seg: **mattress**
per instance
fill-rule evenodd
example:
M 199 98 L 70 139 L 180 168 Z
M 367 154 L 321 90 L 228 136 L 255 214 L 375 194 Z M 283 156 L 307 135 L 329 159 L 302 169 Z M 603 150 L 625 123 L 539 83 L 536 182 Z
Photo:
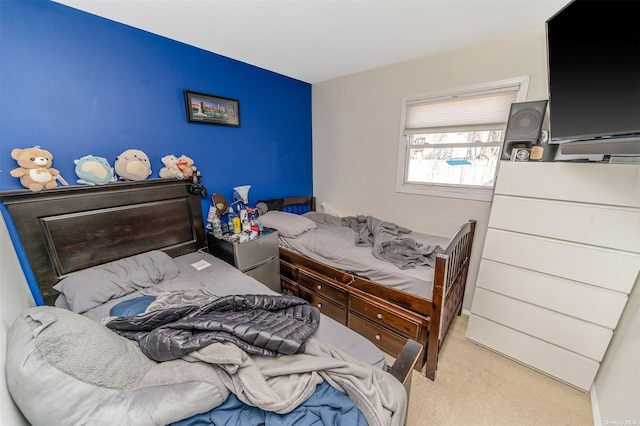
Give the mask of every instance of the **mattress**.
M 241 294 L 278 294 L 253 278 L 241 273 L 235 268 L 223 261 L 205 252 L 199 251 L 180 256 L 173 259 L 180 271 L 179 278 L 161 283 L 156 286 L 133 292 L 119 298 L 113 299 L 83 313 L 87 317 L 97 321 L 108 316 L 112 307 L 123 301 L 146 295 L 157 295 L 165 291 L 171 291 L 203 289 L 212 295 L 223 296 Z M 386 362 L 383 354 L 373 343 L 341 324 L 326 316 L 322 315 L 319 327 L 312 336 L 331 345 L 362 361 L 380 368 L 386 368 Z M 63 298 L 59 297 L 55 306 L 64 307 Z
M 323 213 L 315 212 L 309 212 L 302 215 L 316 222 L 317 228 L 309 230 L 294 238 L 279 237 L 281 246 L 288 248 L 327 265 L 337 268 L 405 292 L 428 299 L 432 298 L 434 267 L 423 266 L 407 269 L 401 269 L 392 263 L 377 258 L 373 256 L 371 247 L 364 247 L 356 246 L 357 233 L 350 228 L 342 225 L 341 218 Z M 414 232 L 402 236 L 410 238 L 424 245 L 437 245 L 443 248 L 447 247 L 449 239 L 442 237 Z

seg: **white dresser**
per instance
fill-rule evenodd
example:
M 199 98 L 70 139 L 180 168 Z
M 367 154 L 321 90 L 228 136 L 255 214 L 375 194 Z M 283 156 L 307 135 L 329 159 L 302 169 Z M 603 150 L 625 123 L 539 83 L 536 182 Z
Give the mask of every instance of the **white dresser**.
M 500 168 L 466 336 L 471 340 L 583 390 L 589 391 L 634 283 L 639 280 L 640 264 L 640 166 L 591 163 L 558 163 L 510 162 L 502 161 Z

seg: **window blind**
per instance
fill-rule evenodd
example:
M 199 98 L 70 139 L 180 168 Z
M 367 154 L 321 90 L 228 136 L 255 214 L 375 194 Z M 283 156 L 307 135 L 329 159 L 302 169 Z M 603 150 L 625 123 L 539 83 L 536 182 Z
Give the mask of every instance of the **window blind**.
M 516 102 L 519 86 L 481 94 L 475 93 L 465 95 L 456 95 L 445 98 L 427 100 L 423 99 L 407 102 L 405 122 L 405 133 L 410 134 L 455 131 L 472 128 L 479 130 L 493 128 L 504 128 L 508 120 L 511 104 Z

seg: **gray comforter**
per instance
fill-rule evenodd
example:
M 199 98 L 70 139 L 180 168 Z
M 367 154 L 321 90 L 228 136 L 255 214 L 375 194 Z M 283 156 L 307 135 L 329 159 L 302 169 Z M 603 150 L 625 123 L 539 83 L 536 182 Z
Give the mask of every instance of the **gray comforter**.
M 190 353 L 216 342 L 228 342 L 233 343 L 249 354 L 272 356 L 279 354 L 292 354 L 304 352 L 306 339 L 318 328 L 320 317 L 319 311 L 304 300 L 294 296 L 282 295 L 237 295 L 221 297 L 203 306 L 192 305 L 168 307 L 129 317 L 117 317 L 106 323 L 107 327 L 132 340 L 136 340 L 145 355 L 154 360 L 161 362 L 180 358 Z
M 442 247 L 435 245 L 423 245 L 410 238 L 400 236 L 404 234 L 408 234 L 412 231 L 387 221 L 383 221 L 372 216 L 359 215 L 341 218 L 343 225 L 349 227 L 358 233 L 356 245 L 364 247 L 372 246 L 372 254 L 379 259 L 391 262 L 401 269 L 414 268 L 420 265 L 435 266 L 435 254 L 442 252 Z
M 271 357 L 248 354 L 231 343 L 214 343 L 173 361 L 156 363 L 142 354 L 135 343 L 115 333 L 96 322 L 67 310 L 50 307 L 38 307 L 26 310 L 16 320 L 8 333 L 7 382 L 13 399 L 33 425 L 70 424 L 108 425 L 125 424 L 164 425 L 208 411 L 222 404 L 232 391 L 242 402 L 278 413 L 287 413 L 311 396 L 320 382 L 325 381 L 333 387 L 346 393 L 356 404 L 371 426 L 400 425 L 404 424 L 407 400 L 403 385 L 386 372 L 363 363 L 313 337 L 308 338 L 304 353 Z

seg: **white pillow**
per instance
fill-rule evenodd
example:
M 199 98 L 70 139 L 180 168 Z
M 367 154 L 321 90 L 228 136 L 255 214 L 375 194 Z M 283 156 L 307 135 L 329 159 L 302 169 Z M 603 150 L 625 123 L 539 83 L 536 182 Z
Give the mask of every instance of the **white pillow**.
M 281 236 L 288 238 L 296 238 L 308 231 L 317 228 L 317 226 L 315 222 L 305 217 L 295 214 L 279 211 L 269 211 L 263 215 L 259 216 L 259 219 L 263 225 L 263 226 L 277 230 Z

